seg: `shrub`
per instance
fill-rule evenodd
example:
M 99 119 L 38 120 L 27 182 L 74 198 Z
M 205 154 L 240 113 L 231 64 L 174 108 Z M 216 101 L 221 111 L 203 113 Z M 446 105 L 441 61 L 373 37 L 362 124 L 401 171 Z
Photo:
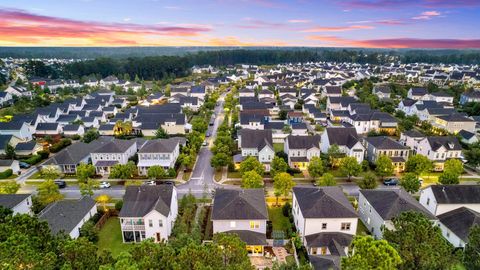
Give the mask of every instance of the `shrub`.
M 115 204 L 115 208 L 118 212 L 119 211 L 122 209 L 123 205 L 123 200 L 120 200 L 116 202 Z
M 169 170 L 168 168 L 167 174 L 168 172 L 168 176 L 173 178 L 177 176 L 177 174 L 175 170 L 176 169 L 171 168 Z
M 6 171 L 0 173 L 0 179 L 5 179 L 13 175 L 13 171 L 10 169 L 9 169 L 5 170 Z
M 32 155 L 31 157 L 23 161 L 29 164 L 30 165 L 34 165 L 38 163 L 42 160 L 42 157 L 39 155 Z
M 40 151 L 39 152 L 38 150 L 37 155 L 40 155 L 42 159 L 47 159 L 49 156 L 50 152 L 47 150 L 42 150 Z
M 73 140 L 80 140 L 81 136 L 77 134 L 74 135 L 70 138 Z
M 301 171 L 299 169 L 295 168 L 288 168 L 287 170 L 287 174 L 288 173 L 293 176 L 295 174 L 301 173 Z
M 95 226 L 95 224 L 92 220 L 88 220 L 80 229 L 80 236 L 83 237 L 87 238 L 90 242 L 96 243 L 98 240 L 98 230 Z
M 61 150 L 71 144 L 71 140 L 65 138 L 54 144 L 50 147 L 50 152 L 55 153 L 59 152 Z
M 288 217 L 290 215 L 291 211 L 291 206 L 289 202 L 286 202 L 282 208 L 282 212 L 285 217 Z

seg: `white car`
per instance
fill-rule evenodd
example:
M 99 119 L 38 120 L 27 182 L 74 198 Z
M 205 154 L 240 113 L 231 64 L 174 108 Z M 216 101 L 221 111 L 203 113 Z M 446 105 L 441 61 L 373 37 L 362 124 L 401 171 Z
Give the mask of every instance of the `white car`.
M 154 181 L 148 181 L 144 182 L 144 186 L 145 185 L 155 186 L 156 184 L 156 182 Z
M 111 186 L 111 184 L 107 182 L 101 182 L 99 186 L 99 187 L 103 189 L 106 188 L 110 188 Z

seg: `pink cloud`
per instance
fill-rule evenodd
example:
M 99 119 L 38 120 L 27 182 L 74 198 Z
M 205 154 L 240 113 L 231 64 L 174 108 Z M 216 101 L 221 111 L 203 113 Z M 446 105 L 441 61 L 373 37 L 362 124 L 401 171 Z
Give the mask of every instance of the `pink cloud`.
M 284 23 L 272 22 L 270 22 L 262 20 L 250 18 L 245 18 L 242 20 L 246 22 L 245 23 L 236 25 L 236 27 L 246 29 L 258 29 L 265 28 L 269 29 L 282 28 L 286 26 Z
M 357 30 L 363 30 L 374 29 L 375 27 L 368 25 L 351 25 L 349 26 L 343 26 L 323 27 L 315 27 L 302 30 L 301 32 L 305 32 L 309 33 L 314 32 L 341 32 Z
M 413 17 L 412 19 L 417 20 L 428 20 L 434 17 L 440 16 L 441 14 L 440 12 L 436 11 L 427 11 L 423 12 L 418 16 Z
M 293 24 L 300 23 L 307 23 L 311 22 L 311 20 L 301 19 L 292 19 L 287 21 L 290 23 L 295 23 Z
M 337 3 L 345 8 L 352 9 L 398 9 L 399 7 L 412 6 L 418 6 L 425 7 L 434 8 L 457 7 L 455 8 L 464 7 L 469 7 L 480 6 L 480 1 L 476 0 L 349 0 L 345 1 L 341 0 L 337 0 Z

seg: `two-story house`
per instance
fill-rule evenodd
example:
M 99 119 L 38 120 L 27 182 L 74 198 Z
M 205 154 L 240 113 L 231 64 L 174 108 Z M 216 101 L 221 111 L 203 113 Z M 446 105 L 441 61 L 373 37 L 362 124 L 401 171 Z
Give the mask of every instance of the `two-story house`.
M 265 194 L 263 189 L 216 189 L 213 202 L 211 219 L 213 223 L 213 233 L 218 233 L 222 232 L 227 233 L 237 234 L 241 240 L 245 242 L 247 250 L 250 255 L 263 255 L 265 246 L 267 245 L 266 238 L 266 231 L 268 215 L 265 199 Z
M 455 113 L 447 115 L 440 115 L 433 118 L 432 124 L 433 128 L 437 128 L 445 130 L 451 133 L 457 134 L 459 131 L 464 130 L 475 133 L 476 129 L 476 122 L 473 120 L 461 114 Z
M 415 150 L 417 154 L 420 154 L 426 156 L 434 162 L 434 171 L 443 171 L 445 160 L 452 158 L 460 158 L 462 150 L 462 147 L 459 142 L 457 138 L 452 136 L 428 136 L 417 142 L 413 140 L 411 145 L 405 144 Z
M 123 205 L 119 215 L 122 238 L 124 243 L 134 242 L 140 242 L 146 239 L 152 238 L 157 243 L 168 239 L 172 232 L 173 226 L 178 214 L 178 205 L 176 188 L 172 185 L 163 185 L 151 186 L 143 185 L 141 186 L 128 186 L 123 197 Z
M 372 163 L 376 163 L 376 160 L 382 155 L 386 155 L 391 159 L 394 166 L 396 172 L 403 172 L 405 169 L 405 164 L 409 156 L 410 148 L 386 136 L 378 136 L 374 137 L 368 137 L 364 139 L 364 142 L 367 154 L 367 160 Z
M 137 151 L 137 145 L 136 140 L 121 140 L 115 139 L 94 150 L 91 154 L 91 159 L 93 164 L 96 168 L 96 173 L 102 175 L 106 175 L 110 174 L 111 167 L 117 164 L 126 164 L 129 158 L 133 156 Z
M 271 130 L 261 130 L 241 129 L 238 134 L 238 145 L 241 150 L 241 154 L 234 157 L 234 161 L 239 167 L 239 163 L 244 159 L 249 156 L 253 156 L 257 158 L 265 167 L 268 172 L 270 169 L 270 164 L 276 154 L 273 147 L 272 132 Z
M 442 214 L 462 207 L 466 207 L 480 213 L 480 185 L 431 185 L 421 190 L 419 202 L 432 214 L 438 216 Z
M 24 121 L 20 120 L 13 120 L 9 122 L 0 122 L 0 135 L 12 135 L 22 140 L 27 141 L 32 140 L 32 132 Z
M 12 210 L 13 214 L 27 214 L 32 215 L 33 213 L 31 209 L 32 205 L 32 194 L 0 194 L 0 206 Z
M 174 137 L 175 138 L 150 140 L 146 142 L 138 152 L 138 162 L 137 166 L 139 175 L 147 175 L 148 169 L 152 166 L 160 166 L 166 169 L 173 168 L 177 159 L 179 155 L 180 144 L 178 138 Z
M 480 213 L 469 208 L 465 207 L 461 207 L 456 209 L 442 214 L 438 216 L 439 221 L 438 225 L 442 232 L 443 237 L 452 244 L 455 248 L 463 248 L 468 242 L 470 231 L 473 226 L 480 226 Z
M 288 156 L 288 163 L 290 167 L 296 168 L 302 170 L 306 170 L 310 161 L 313 157 L 320 157 L 320 135 L 306 136 L 297 136 L 291 135 L 287 137 L 284 146 L 284 151 Z
M 348 156 L 355 157 L 359 163 L 363 161 L 364 157 L 365 148 L 361 143 L 355 128 L 331 127 L 333 128 L 328 127 L 321 136 L 321 153 L 328 153 L 328 149 L 333 145 L 337 145 L 342 153 Z

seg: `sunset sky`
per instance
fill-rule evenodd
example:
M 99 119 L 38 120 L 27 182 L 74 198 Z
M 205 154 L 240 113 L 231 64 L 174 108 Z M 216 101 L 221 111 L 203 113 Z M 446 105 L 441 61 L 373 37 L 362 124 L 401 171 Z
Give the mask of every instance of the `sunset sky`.
M 480 0 L 277 0 L 138 0 L 0 0 L 0 46 L 291 46 L 401 48 L 480 48 Z

